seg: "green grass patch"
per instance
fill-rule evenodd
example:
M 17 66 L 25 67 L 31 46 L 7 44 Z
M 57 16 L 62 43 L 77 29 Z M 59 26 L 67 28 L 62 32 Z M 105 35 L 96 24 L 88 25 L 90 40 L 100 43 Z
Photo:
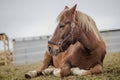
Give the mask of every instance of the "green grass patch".
M 91 75 L 87 76 L 71 76 L 60 78 L 56 77 L 52 75 L 45 76 L 41 76 L 31 79 L 32 80 L 120 80 L 120 53 L 109 53 L 111 54 L 107 54 L 105 57 L 104 62 L 104 70 L 102 74 Z M 25 65 L 18 65 L 20 66 L 14 65 L 0 66 L 0 80 L 25 80 L 24 75 L 27 72 L 31 70 L 33 70 L 39 68 L 41 64 L 41 62 L 37 62 L 37 63 Z

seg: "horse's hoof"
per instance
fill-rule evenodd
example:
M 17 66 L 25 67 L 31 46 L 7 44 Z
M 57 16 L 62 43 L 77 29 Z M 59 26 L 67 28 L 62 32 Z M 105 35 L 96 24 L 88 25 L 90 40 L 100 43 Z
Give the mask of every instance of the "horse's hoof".
M 27 79 L 31 79 L 31 76 L 29 74 L 25 74 L 25 78 Z
M 61 77 L 60 71 L 62 70 L 58 68 L 54 70 L 53 73 L 54 76 Z
M 88 72 L 85 70 L 81 69 L 77 67 L 75 68 L 71 68 L 71 74 L 81 76 L 86 74 Z
M 54 67 L 50 67 L 48 68 L 43 71 L 42 72 L 43 75 L 47 75 L 52 74 L 55 69 Z
M 37 71 L 29 71 L 29 72 L 25 74 L 25 78 L 28 79 L 32 78 L 37 76 Z

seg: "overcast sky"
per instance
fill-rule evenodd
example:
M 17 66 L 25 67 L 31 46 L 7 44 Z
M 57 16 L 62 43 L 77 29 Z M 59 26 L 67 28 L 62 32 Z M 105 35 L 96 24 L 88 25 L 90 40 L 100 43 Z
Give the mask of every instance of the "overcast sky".
M 78 10 L 87 14 L 92 17 L 95 21 L 97 25 L 99 30 L 118 29 L 120 29 L 120 0 L 0 0 L 0 33 L 5 33 L 7 34 L 9 38 L 13 38 L 37 36 L 46 35 L 50 35 L 53 33 L 56 26 L 56 18 L 59 13 L 64 9 L 65 5 L 67 5 L 70 7 L 71 7 L 75 4 L 77 4 L 77 10 Z

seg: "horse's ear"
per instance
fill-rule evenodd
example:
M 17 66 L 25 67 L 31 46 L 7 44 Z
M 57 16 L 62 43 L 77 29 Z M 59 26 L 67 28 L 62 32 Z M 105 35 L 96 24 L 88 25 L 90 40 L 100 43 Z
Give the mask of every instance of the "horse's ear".
M 73 15 L 75 13 L 77 4 L 75 4 L 70 10 Z
M 65 6 L 64 10 L 69 9 L 69 7 L 67 6 Z

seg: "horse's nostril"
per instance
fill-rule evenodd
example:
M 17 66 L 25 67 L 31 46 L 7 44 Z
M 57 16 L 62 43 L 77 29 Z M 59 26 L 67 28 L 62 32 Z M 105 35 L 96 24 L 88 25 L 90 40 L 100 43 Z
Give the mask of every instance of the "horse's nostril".
M 52 48 L 49 46 L 48 45 L 48 50 L 51 56 L 52 54 L 53 56 Z
M 59 49 L 56 49 L 56 52 L 59 52 Z
M 59 51 L 59 49 L 56 49 L 55 51 L 55 55 L 58 55 Z
M 51 51 L 51 47 L 48 46 L 48 51 Z

